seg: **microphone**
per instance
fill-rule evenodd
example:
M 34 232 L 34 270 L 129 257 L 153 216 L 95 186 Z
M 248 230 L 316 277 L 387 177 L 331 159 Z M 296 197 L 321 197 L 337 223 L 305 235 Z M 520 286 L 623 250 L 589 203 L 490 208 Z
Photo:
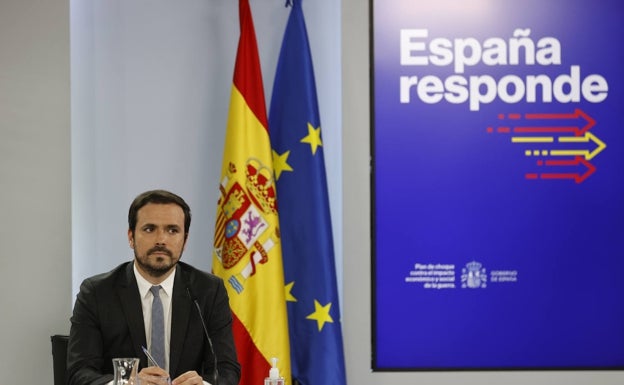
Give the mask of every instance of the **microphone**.
M 194 304 L 200 319 L 203 328 L 204 334 L 208 343 L 211 353 L 213 357 L 214 361 L 213 381 L 212 385 L 218 385 L 218 376 L 217 359 L 211 338 L 210 337 L 208 331 L 197 297 L 193 295 L 192 290 L 191 292 L 190 286 L 186 287 L 189 297 Z

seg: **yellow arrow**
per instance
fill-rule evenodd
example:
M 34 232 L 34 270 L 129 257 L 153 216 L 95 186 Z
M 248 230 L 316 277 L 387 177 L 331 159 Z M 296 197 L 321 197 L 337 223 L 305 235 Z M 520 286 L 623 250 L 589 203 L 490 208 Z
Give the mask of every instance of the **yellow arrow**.
M 562 143 L 587 143 L 591 141 L 595 143 L 596 147 L 593 151 L 585 150 L 551 150 L 550 153 L 553 156 L 583 156 L 586 160 L 590 160 L 597 155 L 606 148 L 606 144 L 599 139 L 590 132 L 586 132 L 583 137 L 559 137 L 558 141 Z

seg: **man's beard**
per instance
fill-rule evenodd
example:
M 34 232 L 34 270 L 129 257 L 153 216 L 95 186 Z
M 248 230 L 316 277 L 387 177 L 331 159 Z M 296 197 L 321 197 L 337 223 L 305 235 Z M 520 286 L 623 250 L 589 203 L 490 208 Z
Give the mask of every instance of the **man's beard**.
M 180 259 L 181 255 L 175 260 L 171 251 L 163 247 L 155 247 L 148 250 L 145 255 L 144 258 L 140 258 L 137 253 L 136 248 L 134 251 L 135 259 L 139 266 L 151 276 L 154 277 L 161 277 L 170 271 L 177 263 Z M 153 265 L 148 262 L 149 255 L 156 252 L 166 253 L 171 259 L 171 263 L 167 264 L 158 265 L 158 266 Z

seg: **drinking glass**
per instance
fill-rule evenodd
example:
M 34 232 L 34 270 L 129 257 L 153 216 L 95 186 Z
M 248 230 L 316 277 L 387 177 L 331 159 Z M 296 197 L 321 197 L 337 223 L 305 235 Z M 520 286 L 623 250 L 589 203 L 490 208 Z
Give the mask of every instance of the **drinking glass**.
M 113 385 L 138 385 L 137 376 L 137 372 L 139 365 L 139 358 L 112 358 L 113 363 L 114 373 Z

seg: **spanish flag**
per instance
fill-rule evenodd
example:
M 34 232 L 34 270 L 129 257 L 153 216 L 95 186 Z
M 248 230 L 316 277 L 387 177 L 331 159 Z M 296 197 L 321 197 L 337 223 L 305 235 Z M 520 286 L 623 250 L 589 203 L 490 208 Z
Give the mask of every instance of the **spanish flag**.
M 240 35 L 234 73 L 220 182 L 220 197 L 217 207 L 213 259 L 213 272 L 225 280 L 234 319 L 234 336 L 239 360 L 242 366 L 241 385 L 255 385 L 262 384 L 272 365 L 272 358 L 276 357 L 280 374 L 290 383 L 291 369 L 283 267 L 277 201 L 271 150 L 259 57 L 251 12 L 248 0 L 239 0 Z

